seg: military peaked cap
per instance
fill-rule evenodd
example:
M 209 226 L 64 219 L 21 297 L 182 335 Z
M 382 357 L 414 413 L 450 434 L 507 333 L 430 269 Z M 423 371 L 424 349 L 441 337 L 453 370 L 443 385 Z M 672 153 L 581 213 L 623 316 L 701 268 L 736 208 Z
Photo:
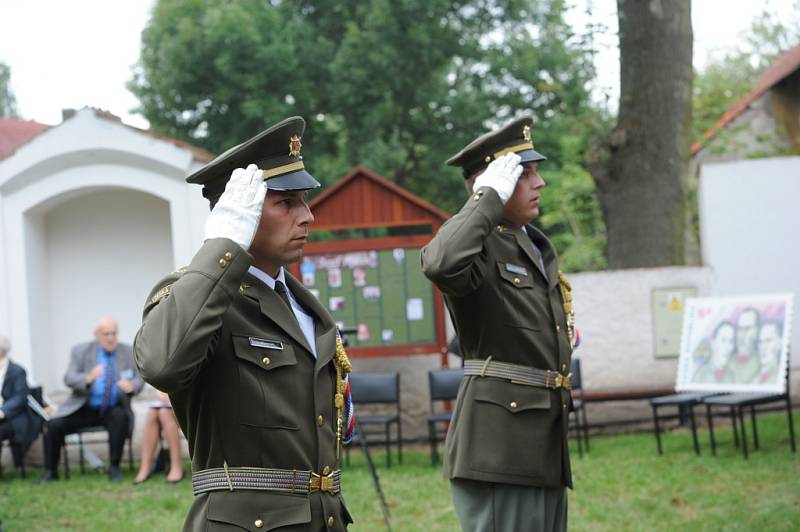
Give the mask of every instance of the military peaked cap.
M 465 179 L 485 168 L 492 161 L 508 153 L 517 153 L 521 158 L 521 163 L 541 161 L 547 158 L 534 150 L 534 146 L 531 137 L 532 119 L 529 115 L 515 120 L 500 128 L 487 133 L 475 139 L 465 147 L 446 161 L 446 165 L 462 167 Z
M 263 172 L 264 180 L 268 182 L 268 189 L 282 191 L 314 189 L 322 185 L 306 171 L 301 153 L 303 135 L 306 122 L 300 117 L 290 117 L 276 124 L 247 141 L 229 149 L 185 179 L 189 183 L 204 185 L 203 196 L 211 200 L 221 195 L 232 172 L 237 168 L 244 168 L 251 164 L 256 164 Z

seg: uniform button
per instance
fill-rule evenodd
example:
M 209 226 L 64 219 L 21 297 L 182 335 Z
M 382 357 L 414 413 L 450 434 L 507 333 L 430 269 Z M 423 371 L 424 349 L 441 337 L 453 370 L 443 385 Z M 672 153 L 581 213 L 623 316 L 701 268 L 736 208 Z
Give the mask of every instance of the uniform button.
M 475 202 L 479 201 L 480 197 L 479 193 L 478 195 L 477 193 L 473 198 Z
M 513 409 L 517 408 L 517 404 L 516 401 L 511 401 L 510 403 L 510 407 Z
M 331 470 L 330 466 L 327 465 L 323 467 L 322 474 L 324 475 L 328 475 L 331 471 Z
M 271 361 L 269 357 L 264 357 L 262 360 L 262 362 L 265 366 L 269 365 Z
M 564 404 L 563 402 L 562 406 L 565 410 L 567 408 L 567 404 L 565 402 Z
M 259 519 L 258 519 L 254 522 L 254 526 L 257 528 L 262 528 L 263 526 L 263 521 Z
M 223 258 L 221 258 L 218 263 L 220 268 L 225 268 L 227 265 L 227 261 Z
M 566 372 L 566 364 L 562 364 L 562 373 L 565 372 Z
M 557 332 L 560 332 L 560 325 L 557 324 L 556 327 Z
M 515 277 L 514 279 L 514 283 L 518 285 L 521 282 L 519 277 Z
M 323 415 L 319 415 L 317 418 L 317 423 L 319 427 L 323 426 L 325 419 Z
M 228 261 L 231 261 L 233 257 L 232 253 L 228 251 L 224 255 L 224 259 Z
M 332 515 L 328 517 L 327 522 L 327 526 L 330 528 L 332 528 L 335 522 L 335 520 L 333 516 Z

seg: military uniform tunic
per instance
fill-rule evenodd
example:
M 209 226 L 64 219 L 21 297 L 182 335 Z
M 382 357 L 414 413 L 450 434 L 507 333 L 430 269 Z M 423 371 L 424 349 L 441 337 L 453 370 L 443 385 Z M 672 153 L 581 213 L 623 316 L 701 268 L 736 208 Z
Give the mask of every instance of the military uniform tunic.
M 442 291 L 458 335 L 463 358 L 499 361 L 567 374 L 570 367 L 571 347 L 560 288 L 556 253 L 547 238 L 533 226 L 527 225 L 524 230 L 502 223 L 503 205 L 495 190 L 485 186 L 473 194 L 458 214 L 444 224 L 422 253 L 423 271 Z M 445 446 L 445 475 L 449 478 L 552 488 L 572 485 L 567 443 L 568 416 L 571 398 L 568 389 L 554 390 L 519 384 L 493 377 L 466 376 L 459 391 Z
M 287 286 L 297 301 L 315 317 L 316 359 L 290 308 L 267 286 L 247 271 L 254 259 L 231 239 L 219 238 L 206 241 L 189 266 L 170 275 L 157 284 L 145 304 L 143 324 L 134 341 L 136 363 L 146 381 L 169 394 L 178 421 L 187 438 L 194 471 L 227 467 L 277 468 L 326 474 L 340 466 L 336 457 L 336 410 L 334 404 L 336 371 L 333 360 L 336 347 L 336 326 L 328 313 L 296 279 L 286 273 Z M 351 519 L 341 495 L 318 491 L 307 495 L 236 489 L 232 491 L 215 491 L 197 495 L 185 523 L 185 530 L 227 530 L 236 527 L 252 530 L 344 530 Z

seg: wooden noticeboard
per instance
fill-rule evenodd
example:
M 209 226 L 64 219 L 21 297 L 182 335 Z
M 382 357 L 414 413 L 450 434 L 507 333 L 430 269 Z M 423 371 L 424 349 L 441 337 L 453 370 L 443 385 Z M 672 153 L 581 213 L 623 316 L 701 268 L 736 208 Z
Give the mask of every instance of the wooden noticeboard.
M 449 215 L 407 191 L 359 166 L 310 203 L 315 219 L 303 259 L 292 267 L 293 272 L 320 301 L 341 328 L 356 330 L 348 336 L 348 353 L 357 358 L 362 357 L 437 353 L 446 361 L 443 300 L 440 293 L 421 272 L 420 252 Z

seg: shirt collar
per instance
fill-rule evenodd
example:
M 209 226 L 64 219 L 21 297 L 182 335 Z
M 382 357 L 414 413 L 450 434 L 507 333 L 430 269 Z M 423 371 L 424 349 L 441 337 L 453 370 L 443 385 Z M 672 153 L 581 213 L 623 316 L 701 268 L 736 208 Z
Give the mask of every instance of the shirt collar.
M 281 267 L 276 278 L 271 277 L 271 276 L 254 266 L 249 266 L 248 272 L 266 284 L 272 289 L 274 290 L 275 286 L 275 281 L 277 280 L 281 281 L 286 286 L 285 278 L 284 269 Z

